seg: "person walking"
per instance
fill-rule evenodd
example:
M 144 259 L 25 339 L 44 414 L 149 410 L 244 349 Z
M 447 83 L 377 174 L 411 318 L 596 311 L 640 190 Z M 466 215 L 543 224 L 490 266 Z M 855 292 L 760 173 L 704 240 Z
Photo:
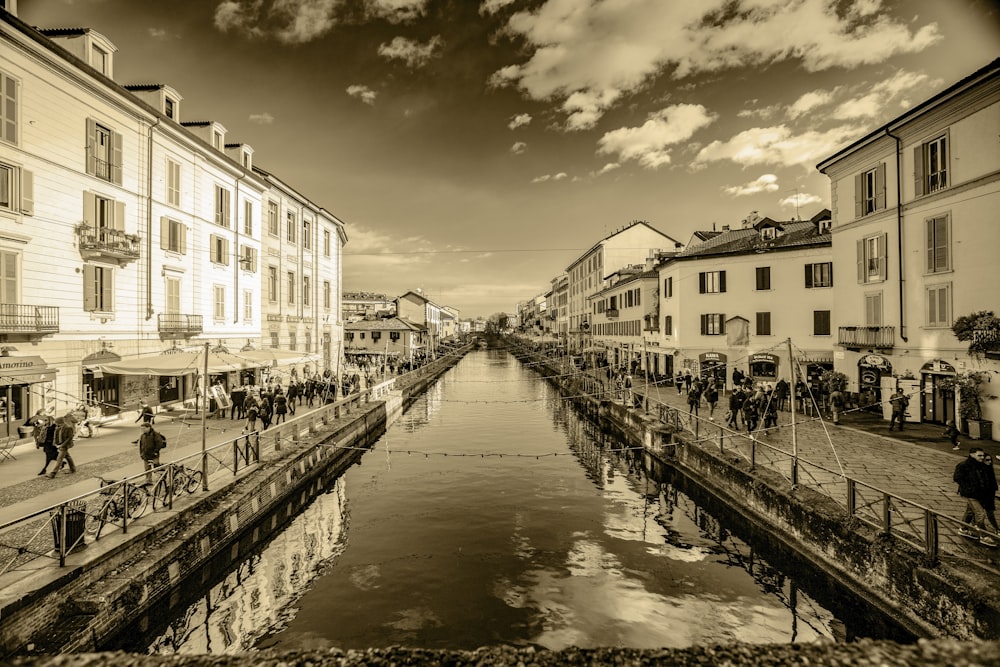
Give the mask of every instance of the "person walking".
M 677 393 L 679 396 L 682 392 L 684 381 L 684 377 L 682 373 L 678 371 L 675 376 L 674 381 L 676 387 Z
M 253 392 L 248 392 L 244 404 L 244 411 L 246 418 L 246 424 L 243 430 L 247 433 L 251 433 L 257 430 L 256 424 L 259 414 L 259 404 L 256 397 Z
M 40 408 L 35 414 L 24 423 L 32 428 L 32 434 L 36 444 L 36 448 L 43 450 L 45 455 L 45 462 L 42 469 L 38 474 L 39 476 L 47 474 L 47 469 L 49 464 L 58 457 L 58 452 L 53 443 L 55 428 L 55 424 L 53 419 Z
M 945 436 L 949 438 L 952 445 L 952 450 L 955 451 L 959 450 L 961 444 L 958 440 L 959 431 L 958 430 L 954 419 L 949 419 L 946 423 Z
M 274 405 L 274 413 L 275 417 L 274 422 L 276 424 L 286 421 L 286 415 L 289 409 L 289 398 L 279 388 L 275 393 L 273 401 Z M 291 386 L 288 390 L 291 391 Z
M 714 422 L 714 412 L 719 396 L 718 390 L 714 381 L 715 380 L 710 380 L 704 394 L 706 402 L 708 403 L 710 409 L 709 420 Z
M 968 457 L 957 465 L 953 474 L 953 479 L 958 485 L 958 494 L 966 500 L 966 509 L 962 519 L 963 523 L 967 525 L 959 528 L 959 534 L 970 539 L 978 539 L 983 546 L 995 547 L 999 544 L 988 535 L 984 535 L 985 525 L 988 520 L 986 511 L 982 504 L 982 499 L 986 492 L 987 486 L 986 478 L 988 474 L 982 461 L 986 457 L 983 448 L 973 447 L 970 451 Z
M 742 406 L 744 422 L 747 428 L 747 433 L 752 433 L 757 427 L 759 416 L 757 405 L 757 403 L 753 396 L 748 396 L 744 401 Z
M 152 470 L 160 465 L 159 456 L 160 450 L 166 445 L 166 441 L 165 437 L 154 429 L 152 423 L 143 423 L 141 426 L 141 432 L 138 443 L 139 445 L 139 453 L 144 465 L 145 479 L 147 485 L 152 485 Z
M 696 385 L 688 389 L 687 396 L 687 400 L 689 407 L 689 415 L 698 416 L 701 397 L 701 391 L 699 386 Z
M 789 383 L 785 378 L 781 378 L 776 384 L 774 389 L 773 398 L 776 402 L 776 408 L 779 410 L 786 410 L 785 403 L 788 398 L 789 392 Z
M 739 430 L 739 416 L 743 406 L 744 394 L 742 388 L 737 387 L 732 393 L 729 398 L 728 426 L 735 430 Z
M 288 384 L 286 400 L 287 406 L 286 412 L 290 412 L 293 417 L 295 415 L 296 405 L 296 399 L 301 396 L 298 383 L 295 379 L 291 379 Z M 276 404 L 274 408 L 278 408 Z M 277 414 L 277 409 L 275 411 Z
M 68 450 L 72 447 L 75 434 L 76 418 L 71 412 L 55 420 L 56 427 L 53 437 L 53 445 L 57 451 L 54 468 L 51 472 L 47 473 L 47 478 L 53 479 L 65 463 L 69 466 L 69 474 L 76 473 L 76 466 Z
M 889 431 L 893 430 L 894 424 L 898 423 L 899 431 L 903 431 L 903 425 L 905 418 L 905 413 L 909 403 L 909 399 L 904 393 L 902 387 L 896 389 L 896 393 L 890 398 L 891 411 L 891 415 L 889 427 Z
M 832 421 L 834 425 L 839 425 L 840 415 L 844 407 L 845 398 L 843 393 L 839 388 L 835 388 L 834 391 L 830 393 L 830 398 Z
M 140 401 L 140 409 L 137 418 L 133 423 L 138 423 L 141 421 L 143 425 L 149 424 L 152 425 L 155 421 L 155 415 L 151 407 L 146 401 Z M 132 441 L 132 444 L 137 444 L 139 440 L 138 438 Z M 140 438 L 142 433 L 140 429 Z

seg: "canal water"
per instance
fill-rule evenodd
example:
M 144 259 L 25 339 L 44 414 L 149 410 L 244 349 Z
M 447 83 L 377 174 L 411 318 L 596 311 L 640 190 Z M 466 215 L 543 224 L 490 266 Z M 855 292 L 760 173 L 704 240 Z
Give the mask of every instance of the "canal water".
M 674 647 L 739 641 L 761 643 L 838 641 L 860 637 L 911 639 L 903 631 L 764 539 L 751 546 L 736 535 L 753 533 L 726 519 L 724 511 L 693 500 L 687 484 L 667 472 L 647 473 L 643 455 L 602 434 L 575 413 L 568 400 L 503 350 L 473 351 L 415 402 L 364 457 L 275 538 L 146 634 L 132 633 L 115 648 L 160 653 L 232 653 L 258 649 L 364 648 L 397 646 L 461 649 L 500 644 L 549 648 L 613 646 L 639 648 Z

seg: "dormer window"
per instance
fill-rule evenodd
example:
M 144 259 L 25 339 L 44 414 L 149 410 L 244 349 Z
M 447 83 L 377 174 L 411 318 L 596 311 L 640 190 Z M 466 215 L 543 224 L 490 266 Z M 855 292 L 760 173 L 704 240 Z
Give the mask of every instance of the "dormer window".
M 172 120 L 176 120 L 176 104 L 174 100 L 168 97 L 164 98 L 164 113 L 168 118 Z
M 821 234 L 830 232 L 832 228 L 832 221 L 827 219 L 818 221 L 818 232 Z
M 213 134 L 213 144 L 216 149 L 220 150 L 224 150 L 223 135 L 220 131 L 215 131 Z
M 777 237 L 776 229 L 772 227 L 765 227 L 761 229 L 761 238 L 766 241 L 769 240 L 773 240 Z
M 92 43 L 91 50 L 91 66 L 104 75 L 108 75 L 108 53 L 98 45 Z
M 244 168 L 249 169 L 251 168 L 251 156 L 249 151 L 244 150 L 242 153 L 242 164 Z

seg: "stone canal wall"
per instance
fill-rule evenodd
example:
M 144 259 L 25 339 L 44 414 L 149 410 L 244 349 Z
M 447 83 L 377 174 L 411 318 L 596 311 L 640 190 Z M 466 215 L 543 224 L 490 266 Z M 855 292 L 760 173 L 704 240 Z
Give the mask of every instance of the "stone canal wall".
M 155 523 L 136 522 L 127 534 L 113 533 L 85 546 L 86 557 L 64 568 L 42 567 L 23 582 L 26 593 L 0 611 L 0 654 L 6 656 L 47 655 L 96 651 L 126 627 L 148 627 L 150 615 L 182 603 L 181 586 L 202 586 L 265 542 L 318 495 L 322 493 L 379 438 L 403 410 L 468 351 L 466 347 L 402 379 L 395 390 L 383 393 L 380 400 L 356 403 L 350 412 L 337 409 L 337 418 L 324 423 L 311 419 L 307 429 L 296 430 L 291 446 L 286 445 L 228 483 L 212 482 L 219 487 L 206 495 L 190 497 L 190 504 L 180 504 L 174 512 L 157 513 Z
M 810 489 L 792 486 L 783 476 L 763 468 L 752 469 L 744 459 L 694 444 L 694 436 L 637 409 L 631 409 L 600 398 L 604 389 L 591 378 L 577 373 L 566 373 L 559 360 L 524 349 L 511 348 L 512 353 L 548 379 L 588 417 L 632 447 L 642 447 L 650 459 L 674 469 L 762 529 L 823 572 L 842 583 L 870 604 L 917 636 L 965 639 L 1000 639 L 1000 611 L 993 596 L 981 595 L 958 559 L 934 561 L 904 543 L 880 533 L 852 517 L 835 501 Z

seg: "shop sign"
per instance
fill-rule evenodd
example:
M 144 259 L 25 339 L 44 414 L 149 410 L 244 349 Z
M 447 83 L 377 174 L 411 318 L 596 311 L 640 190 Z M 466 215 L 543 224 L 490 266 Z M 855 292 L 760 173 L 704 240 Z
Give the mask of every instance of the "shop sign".
M 750 355 L 749 362 L 750 364 L 759 363 L 769 363 L 777 365 L 779 360 L 778 356 L 770 353 L 754 353 Z
M 699 355 L 699 361 L 703 364 L 707 362 L 712 363 L 726 363 L 727 359 L 727 354 L 716 352 L 706 352 Z
M 55 370 L 49 367 L 43 358 L 38 356 L 28 356 L 24 357 L 0 357 L 0 386 L 23 384 L 29 384 L 46 381 L 53 381 L 55 377 Z

